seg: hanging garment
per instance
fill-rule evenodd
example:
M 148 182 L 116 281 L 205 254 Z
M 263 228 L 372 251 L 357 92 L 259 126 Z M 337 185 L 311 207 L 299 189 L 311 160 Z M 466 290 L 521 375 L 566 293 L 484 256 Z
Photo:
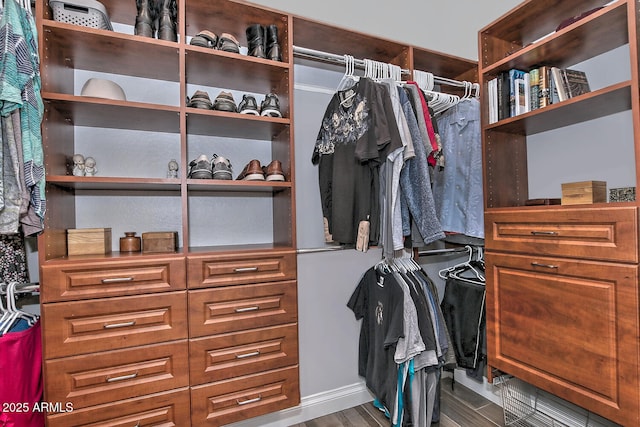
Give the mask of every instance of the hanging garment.
M 41 372 L 42 357 L 41 344 L 41 331 L 40 320 L 35 325 L 25 330 L 18 332 L 11 332 L 0 336 L 0 402 L 4 403 L 0 410 L 0 426 L 31 427 L 44 427 L 44 412 L 39 410 L 36 405 L 42 400 L 43 388 Z
M 354 312 L 356 319 L 361 320 L 361 324 L 359 344 L 358 371 L 360 376 L 364 377 L 368 388 L 373 394 L 389 412 L 393 413 L 397 390 L 397 366 L 394 359 L 396 345 L 403 334 L 403 315 L 404 293 L 392 274 L 384 274 L 372 268 L 365 272 L 346 305 Z
M 441 304 L 443 314 L 449 328 L 456 356 L 457 363 L 460 367 L 473 370 L 486 358 L 486 353 L 482 350 L 487 347 L 485 343 L 486 337 L 485 300 L 486 296 L 485 286 L 449 276 L 446 281 L 444 298 Z
M 484 215 L 481 141 L 480 128 L 480 105 L 478 99 L 464 99 L 455 106 L 449 109 L 438 118 L 438 127 L 442 141 L 444 155 L 446 162 L 444 168 L 435 168 L 433 172 L 433 192 L 437 214 L 445 232 L 459 233 L 476 238 L 484 238 Z
M 21 283 L 29 283 L 29 276 L 25 246 L 23 237 L 20 233 L 16 235 L 0 235 L 0 280 L 4 283 L 16 282 Z
M 45 195 L 45 179 L 41 130 L 44 106 L 40 93 L 41 84 L 40 77 L 36 26 L 31 12 L 23 8 L 14 0 L 6 0 L 0 22 L 0 42 L 2 46 L 0 61 L 0 114 L 5 117 L 16 110 L 20 110 L 20 129 L 25 183 L 30 193 L 30 201 L 37 216 L 43 221 L 46 208 Z
M 363 221 L 370 221 L 370 244 L 377 244 L 379 237 L 379 164 L 386 159 L 387 154 L 402 146 L 395 121 L 388 91 L 385 86 L 378 84 L 367 78 L 360 78 L 356 85 L 344 91 L 337 92 L 330 101 L 324 115 L 312 156 L 312 163 L 319 166 L 319 184 L 323 216 L 328 221 L 329 231 L 335 241 L 348 244 L 356 243 L 359 223 Z
M 425 244 L 439 240 L 446 237 L 436 214 L 434 199 L 431 189 L 431 185 L 429 167 L 427 163 L 427 156 L 413 108 L 410 103 L 408 94 L 400 87 L 399 94 L 412 137 L 416 156 L 406 161 L 400 175 L 402 219 L 403 235 L 407 236 L 411 234 L 411 218 L 416 225 Z

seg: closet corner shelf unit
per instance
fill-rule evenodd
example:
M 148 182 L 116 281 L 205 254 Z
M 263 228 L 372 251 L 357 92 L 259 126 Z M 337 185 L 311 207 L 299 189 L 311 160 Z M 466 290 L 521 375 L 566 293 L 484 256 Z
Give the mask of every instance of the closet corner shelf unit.
M 178 43 L 134 35 L 136 1 L 102 0 L 116 31 L 97 29 L 55 21 L 47 0 L 37 0 L 36 11 L 45 113 L 42 128 L 46 170 L 47 213 L 44 232 L 38 238 L 43 334 L 45 400 L 73 403 L 74 412 L 47 414 L 48 427 L 122 423 L 219 426 L 294 406 L 300 403 L 298 355 L 295 187 L 293 136 L 293 44 L 392 63 L 410 70 L 417 66 L 449 78 L 474 79 L 477 62 L 357 33 L 237 0 L 178 0 Z M 203 30 L 232 34 L 245 46 L 245 29 L 253 23 L 277 25 L 283 60 L 278 62 L 189 45 L 189 39 Z M 284 183 L 188 179 L 188 163 L 201 154 L 229 156 L 237 175 L 246 159 L 281 160 L 287 179 Z M 212 99 L 221 91 L 231 91 L 238 102 L 244 93 L 257 97 L 274 92 L 279 98 L 282 118 L 253 116 L 187 107 L 186 99 L 197 90 L 206 90 Z M 165 230 L 165 223 L 178 224 L 179 246 L 175 253 L 122 253 L 116 250 L 120 231 L 129 231 L 132 223 L 147 227 L 139 232 Z M 114 252 L 103 255 L 66 256 L 66 229 L 113 227 Z M 125 88 L 126 101 L 80 96 L 83 82 L 94 76 L 111 79 Z M 89 155 L 101 149 L 97 176 L 74 176 L 68 172 L 71 158 L 77 152 Z M 174 157 L 180 165 L 178 178 L 165 178 L 167 164 Z M 144 161 L 159 163 L 150 168 Z
M 640 425 L 640 369 L 638 266 L 638 202 L 600 203 L 589 205 L 555 206 L 525 206 L 533 176 L 528 169 L 528 149 L 544 132 L 601 118 L 624 111 L 630 112 L 634 135 L 627 146 L 635 155 L 635 187 L 640 184 L 638 161 L 640 157 L 640 99 L 638 87 L 638 4 L 634 0 L 610 2 L 604 0 L 574 1 L 528 0 L 479 31 L 479 78 L 485 94 L 490 80 L 513 68 L 526 71 L 544 65 L 566 68 L 628 45 L 631 79 L 596 88 L 589 93 L 490 124 L 487 97 L 482 98 L 482 129 L 486 240 L 488 361 L 490 376 L 501 373 L 512 375 L 624 426 Z M 557 26 L 564 20 L 598 8 L 595 12 L 556 31 Z M 559 143 L 557 150 L 567 149 Z

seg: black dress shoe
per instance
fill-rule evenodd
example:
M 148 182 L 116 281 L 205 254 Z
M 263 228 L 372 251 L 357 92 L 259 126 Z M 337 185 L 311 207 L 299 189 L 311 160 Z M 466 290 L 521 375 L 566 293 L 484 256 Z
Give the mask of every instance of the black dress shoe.
M 254 24 L 246 28 L 246 34 L 248 46 L 248 55 L 259 58 L 266 58 L 266 46 L 265 29 L 262 25 L 258 24 Z

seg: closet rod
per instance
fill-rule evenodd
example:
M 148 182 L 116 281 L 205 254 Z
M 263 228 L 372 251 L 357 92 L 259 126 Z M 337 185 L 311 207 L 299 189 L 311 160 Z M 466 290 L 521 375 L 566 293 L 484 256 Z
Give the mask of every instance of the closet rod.
M 33 283 L 20 283 L 16 285 L 15 292 L 18 293 L 26 293 L 38 291 L 40 287 L 39 282 Z M 6 294 L 7 289 L 8 285 L 7 283 L 0 283 L 0 294 Z
M 340 55 L 322 51 L 302 47 L 294 45 L 293 50 L 294 56 L 299 58 L 315 60 L 341 65 L 345 65 L 344 55 Z M 460 81 L 434 75 L 434 83 L 445 84 L 458 87 L 465 87 L 465 83 Z M 354 65 L 360 69 L 365 69 L 365 62 L 361 59 L 354 59 Z M 405 75 L 410 75 L 411 71 L 407 69 L 401 69 L 401 73 Z

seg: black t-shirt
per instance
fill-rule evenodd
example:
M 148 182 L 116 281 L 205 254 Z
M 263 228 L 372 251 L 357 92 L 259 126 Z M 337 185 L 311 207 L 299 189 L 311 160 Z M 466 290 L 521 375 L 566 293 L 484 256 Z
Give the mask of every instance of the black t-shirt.
M 367 386 L 372 392 L 388 410 L 393 411 L 397 384 L 397 366 L 394 360 L 395 349 L 399 338 L 403 336 L 404 326 L 403 314 L 404 294 L 400 286 L 392 274 L 383 274 L 371 268 L 363 276 L 349 300 L 347 305 L 354 313 L 357 319 L 362 319 L 359 346 L 359 360 L 358 365 L 359 375 L 365 377 Z
M 361 221 L 369 220 L 371 224 L 370 244 L 377 244 L 379 233 L 379 181 L 378 166 L 385 159 L 388 152 L 402 146 L 387 87 L 376 83 L 367 78 L 361 78 L 356 85 L 346 90 L 337 92 L 328 104 L 317 138 L 311 163 L 319 165 L 319 183 L 323 215 L 327 220 L 334 241 L 351 244 L 356 242 L 358 226 Z

